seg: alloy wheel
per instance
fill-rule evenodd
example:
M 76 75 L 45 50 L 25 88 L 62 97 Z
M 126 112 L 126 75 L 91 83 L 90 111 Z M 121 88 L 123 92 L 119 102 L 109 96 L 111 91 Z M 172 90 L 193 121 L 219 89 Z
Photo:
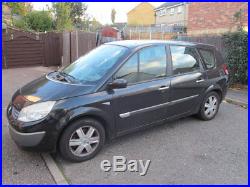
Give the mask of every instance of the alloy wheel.
M 206 116 L 206 117 L 211 118 L 216 114 L 217 110 L 218 102 L 218 98 L 217 100 L 216 96 L 212 95 L 209 97 L 208 97 L 207 101 L 205 103 L 205 107 L 204 112 Z
M 79 157 L 83 157 L 88 155 L 94 152 L 98 146 L 98 145 L 100 141 L 100 137 L 99 133 L 97 129 L 91 126 L 84 126 L 77 129 L 77 130 L 73 132 L 70 138 L 69 143 L 70 151 L 75 155 Z

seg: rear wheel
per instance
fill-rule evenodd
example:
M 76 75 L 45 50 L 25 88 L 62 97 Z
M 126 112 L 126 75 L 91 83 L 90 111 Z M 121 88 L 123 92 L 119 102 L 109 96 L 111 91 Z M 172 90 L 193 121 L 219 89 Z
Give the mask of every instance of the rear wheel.
M 203 120 L 209 120 L 213 119 L 216 115 L 219 109 L 220 102 L 220 98 L 218 94 L 215 92 L 209 92 L 205 97 L 202 103 L 199 113 L 199 117 Z
M 64 132 L 60 140 L 60 146 L 59 144 L 60 151 L 63 157 L 68 160 L 78 162 L 84 161 L 92 158 L 99 152 L 103 145 L 105 140 L 105 132 L 103 127 L 101 123 L 100 122 L 93 119 L 83 119 L 78 121 L 77 121 L 69 126 Z

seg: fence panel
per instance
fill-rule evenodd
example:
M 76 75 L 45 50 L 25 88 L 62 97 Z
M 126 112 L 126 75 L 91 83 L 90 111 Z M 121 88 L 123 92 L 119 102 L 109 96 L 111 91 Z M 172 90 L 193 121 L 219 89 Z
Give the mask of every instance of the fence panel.
M 2 62 L 2 68 L 20 67 L 27 66 L 58 66 L 62 65 L 65 66 L 71 63 L 80 57 L 96 47 L 96 34 L 90 32 L 78 31 L 59 33 L 55 33 L 51 32 L 47 33 L 31 33 L 23 31 L 15 30 L 10 32 L 2 33 L 2 45 L 3 49 Z
M 70 33 L 70 43 L 71 63 L 77 59 L 81 56 L 85 54 L 91 50 L 91 49 L 95 48 L 95 33 L 92 33 L 80 31 L 74 31 Z
M 77 37 L 78 37 L 77 31 L 72 31 L 74 32 L 70 32 L 70 61 L 71 63 L 75 61 L 78 57 L 78 41 Z
M 12 68 L 16 67 L 35 66 L 54 66 L 61 65 L 62 49 L 62 38 L 61 33 L 34 33 L 11 29 L 7 29 L 7 31 L 2 34 L 2 44 L 3 48 L 2 55 L 2 68 Z
M 225 48 L 222 36 L 217 35 L 213 36 L 184 36 L 186 35 L 182 36 L 181 35 L 177 37 L 177 40 L 186 41 L 202 43 L 208 44 L 216 46 L 216 47 L 221 53 L 225 58 L 226 55 Z
M 2 32 L 2 69 L 5 68 L 7 68 L 6 53 L 6 39 L 7 35 L 6 34 Z
M 82 56 L 87 53 L 91 50 L 95 48 L 96 46 L 96 35 L 95 33 L 79 31 L 78 34 L 78 57 Z
M 44 48 L 45 62 L 44 66 L 59 66 L 61 65 L 62 57 L 62 33 L 56 33 L 51 32 L 44 34 L 44 44 L 45 44 Z
M 71 60 L 71 56 L 70 52 L 71 54 L 70 37 L 70 32 L 64 32 L 62 37 L 63 49 L 62 51 L 63 55 L 62 66 L 68 66 L 66 65 L 70 64 Z
M 74 31 L 69 33 L 69 38 L 70 45 L 69 43 L 70 53 L 70 63 L 74 62 L 77 59 L 96 47 L 96 35 L 95 33 L 80 31 Z M 64 46 L 66 43 L 67 42 L 64 42 Z M 63 37 L 67 37 L 66 35 Z M 66 38 L 65 40 L 67 40 Z
M 19 31 L 17 30 L 9 30 L 9 31 L 4 34 L 6 35 L 2 35 L 3 45 L 4 48 L 3 53 L 3 60 L 4 58 L 3 68 L 22 67 L 27 66 L 44 65 L 45 61 L 44 54 L 44 42 L 42 37 L 37 34 Z

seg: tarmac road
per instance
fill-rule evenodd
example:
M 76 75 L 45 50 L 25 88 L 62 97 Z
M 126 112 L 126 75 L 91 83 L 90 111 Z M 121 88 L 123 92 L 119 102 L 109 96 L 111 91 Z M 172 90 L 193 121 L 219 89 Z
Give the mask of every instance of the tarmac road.
M 81 163 L 70 163 L 62 159 L 58 156 L 57 161 L 61 166 L 64 174 L 72 184 L 167 184 L 247 184 L 248 168 L 248 153 L 247 144 L 248 140 L 247 121 L 247 110 L 231 104 L 223 103 L 215 119 L 211 121 L 201 121 L 193 117 L 186 118 L 164 125 L 157 126 L 144 131 L 125 136 L 120 138 L 106 146 L 95 158 L 89 161 Z M 132 159 L 151 160 L 147 175 L 141 177 L 138 173 L 124 172 L 103 172 L 100 168 L 100 164 L 102 160 L 106 160 L 112 161 L 114 155 L 116 156 L 120 155 L 125 156 L 128 160 Z

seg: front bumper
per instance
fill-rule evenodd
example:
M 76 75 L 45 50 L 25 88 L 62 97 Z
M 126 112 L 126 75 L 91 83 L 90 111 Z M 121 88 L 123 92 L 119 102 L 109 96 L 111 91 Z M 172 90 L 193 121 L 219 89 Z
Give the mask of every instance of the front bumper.
M 59 136 L 67 122 L 64 118 L 69 118 L 64 112 L 61 112 L 61 110 L 57 110 L 57 113 L 53 112 L 45 118 L 37 121 L 31 122 L 24 122 L 18 121 L 16 116 L 12 112 L 11 105 L 9 105 L 7 109 L 7 116 L 9 129 L 9 133 L 12 138 L 19 147 L 26 150 L 40 152 L 55 152 L 57 149 L 57 144 Z
M 9 132 L 12 138 L 19 146 L 26 147 L 32 147 L 36 146 L 40 144 L 45 135 L 45 131 L 29 133 L 23 133 L 19 132 L 12 127 L 8 124 L 9 130 Z

